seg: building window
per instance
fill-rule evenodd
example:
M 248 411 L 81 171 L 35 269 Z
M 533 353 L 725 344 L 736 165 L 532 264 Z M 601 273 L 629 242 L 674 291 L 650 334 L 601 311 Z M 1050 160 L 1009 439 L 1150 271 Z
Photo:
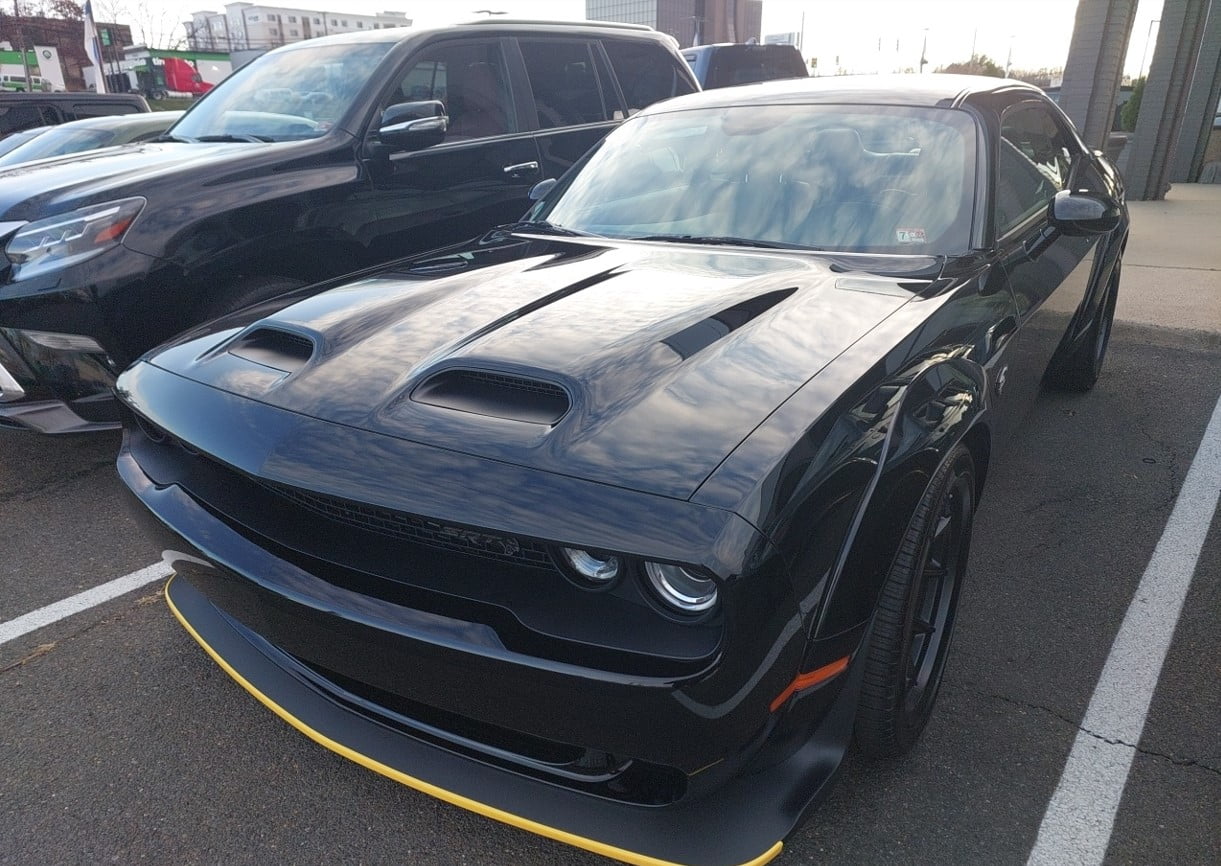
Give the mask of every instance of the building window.
M 297 17 L 295 16 L 289 16 L 288 19 L 288 23 L 297 23 Z
M 341 25 L 344 27 L 348 27 L 349 25 L 348 21 L 346 20 L 341 20 Z
M 313 22 L 315 25 L 319 25 L 322 23 L 320 18 L 316 17 L 313 18 Z
M 364 25 L 363 21 L 358 21 L 357 23 L 357 27 L 359 28 L 363 28 L 365 26 Z
M 338 26 L 338 21 L 335 19 L 331 19 L 331 23 L 330 21 L 331 26 Z
M 299 31 L 296 29 L 292 29 L 289 31 L 289 35 L 295 37 L 299 36 Z
M 249 15 L 246 20 L 253 23 L 259 21 L 259 17 L 256 13 L 255 15 Z

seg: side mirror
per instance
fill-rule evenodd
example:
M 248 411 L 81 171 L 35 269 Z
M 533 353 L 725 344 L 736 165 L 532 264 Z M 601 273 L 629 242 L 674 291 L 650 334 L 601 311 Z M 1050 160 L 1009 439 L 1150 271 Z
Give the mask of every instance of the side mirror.
M 379 142 L 395 149 L 414 151 L 433 146 L 443 141 L 448 125 L 448 118 L 443 104 L 435 99 L 425 101 L 400 103 L 389 106 L 383 112 L 375 134 Z
M 1107 196 L 1090 192 L 1064 190 L 1056 194 L 1051 202 L 1050 221 L 1067 235 L 1079 235 L 1102 234 L 1112 231 L 1118 224 L 1121 216 L 1121 209 L 1119 203 Z
M 558 182 L 556 178 L 547 178 L 533 185 L 529 192 L 528 196 L 531 201 L 538 201 L 542 199 L 555 187 Z

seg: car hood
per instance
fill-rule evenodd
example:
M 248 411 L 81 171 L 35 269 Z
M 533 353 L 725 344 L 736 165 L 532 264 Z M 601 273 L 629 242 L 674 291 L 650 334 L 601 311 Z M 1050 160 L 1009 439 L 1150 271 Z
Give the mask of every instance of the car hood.
M 0 220 L 32 220 L 81 206 L 124 196 L 142 195 L 149 183 L 167 175 L 190 178 L 214 163 L 232 162 L 241 150 L 253 153 L 283 144 L 149 142 L 43 159 L 0 170 Z
M 683 499 L 689 498 L 722 460 L 801 385 L 910 298 L 935 273 L 936 260 L 912 257 L 901 264 L 924 280 L 854 271 L 839 261 L 809 255 L 711 250 L 667 244 L 503 237 L 444 256 L 419 259 L 307 298 L 248 324 L 185 340 L 152 356 L 151 363 L 202 383 L 311 417 L 487 458 Z

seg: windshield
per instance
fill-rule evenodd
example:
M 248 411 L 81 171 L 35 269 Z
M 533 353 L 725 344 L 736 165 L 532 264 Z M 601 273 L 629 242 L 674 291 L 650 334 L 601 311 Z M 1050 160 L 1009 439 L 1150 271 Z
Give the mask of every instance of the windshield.
M 233 137 L 267 141 L 299 140 L 318 137 L 329 131 L 348 110 L 378 64 L 393 46 L 393 42 L 310 46 L 264 55 L 236 72 L 211 91 L 170 130 L 170 135 L 180 139 L 203 140 Z
M 963 111 L 882 106 L 794 105 L 785 104 L 676 111 L 631 119 L 608 137 L 594 154 L 530 212 L 530 219 L 609 237 L 732 243 L 871 253 L 952 254 L 969 249 L 975 152 L 974 120 Z
M 106 146 L 115 135 L 113 131 L 96 129 L 73 129 L 53 128 L 0 157 L 0 167 L 33 160 L 90 150 Z
M 0 140 L 0 155 L 6 154 L 19 147 L 48 130 L 54 127 L 42 126 L 13 133 Z

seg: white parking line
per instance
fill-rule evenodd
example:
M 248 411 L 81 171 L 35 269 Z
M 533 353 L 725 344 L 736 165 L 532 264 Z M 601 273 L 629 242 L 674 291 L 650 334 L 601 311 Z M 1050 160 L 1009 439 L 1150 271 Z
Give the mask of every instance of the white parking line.
M 1221 493 L 1221 404 L 1219 400 L 1183 484 L 1167 524 L 1126 613 L 1088 707 L 1058 785 L 1045 814 L 1027 866 L 1050 864 L 1099 864 L 1104 860 L 1120 801 L 1162 667 Z
M 169 576 L 173 570 L 166 563 L 158 562 L 142 569 L 0 624 L 0 646 L 30 632 L 115 598 L 151 583 Z

